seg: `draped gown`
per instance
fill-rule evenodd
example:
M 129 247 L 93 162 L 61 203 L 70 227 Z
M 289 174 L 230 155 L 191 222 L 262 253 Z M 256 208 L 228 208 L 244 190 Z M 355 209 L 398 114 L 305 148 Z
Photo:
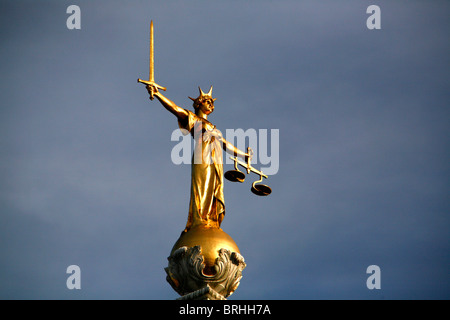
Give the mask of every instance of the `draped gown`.
M 182 121 L 178 122 L 180 128 L 185 135 L 190 133 L 195 141 L 195 146 L 191 164 L 191 189 L 189 211 L 188 219 L 185 231 L 187 231 L 191 228 L 201 226 L 219 228 L 225 214 L 225 210 L 223 186 L 223 169 L 221 133 L 213 124 L 188 110 L 188 116 Z

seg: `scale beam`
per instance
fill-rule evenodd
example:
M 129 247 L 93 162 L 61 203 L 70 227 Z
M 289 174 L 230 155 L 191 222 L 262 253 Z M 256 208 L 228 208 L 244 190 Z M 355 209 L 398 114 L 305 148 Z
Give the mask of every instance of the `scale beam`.
M 235 161 L 235 163 L 236 163 L 247 169 L 248 173 L 250 172 L 250 171 L 255 173 L 267 179 L 268 179 L 268 176 L 263 173 L 263 172 L 256 169 L 249 164 L 247 163 L 245 163 L 237 159 L 239 158 L 235 157 L 230 157 L 230 159 Z

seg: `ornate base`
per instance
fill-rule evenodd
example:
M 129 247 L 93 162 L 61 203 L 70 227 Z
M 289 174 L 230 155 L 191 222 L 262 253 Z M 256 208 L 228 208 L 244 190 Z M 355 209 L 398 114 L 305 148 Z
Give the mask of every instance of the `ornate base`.
M 224 300 L 236 290 L 242 277 L 242 271 L 246 266 L 244 259 L 238 252 L 231 252 L 227 249 L 220 249 L 213 268 L 205 268 L 204 258 L 202 254 L 201 246 L 188 247 L 184 246 L 177 249 L 168 257 L 169 265 L 165 270 L 167 274 L 167 280 L 174 290 L 181 295 L 181 300 Z

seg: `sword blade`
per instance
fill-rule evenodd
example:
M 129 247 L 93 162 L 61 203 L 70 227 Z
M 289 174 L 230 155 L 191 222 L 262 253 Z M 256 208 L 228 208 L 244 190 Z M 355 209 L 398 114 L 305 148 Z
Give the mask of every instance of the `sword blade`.
M 151 21 L 150 28 L 150 41 L 149 70 L 149 79 L 148 81 L 138 78 L 137 83 L 142 83 L 148 86 L 153 86 L 161 90 L 166 91 L 166 88 L 159 85 L 154 82 L 154 50 L 153 29 L 153 21 Z M 153 95 L 150 96 L 151 100 L 153 100 Z
M 149 80 L 150 82 L 154 82 L 154 49 L 153 30 L 153 21 L 151 21 L 150 28 L 150 48 L 149 67 Z

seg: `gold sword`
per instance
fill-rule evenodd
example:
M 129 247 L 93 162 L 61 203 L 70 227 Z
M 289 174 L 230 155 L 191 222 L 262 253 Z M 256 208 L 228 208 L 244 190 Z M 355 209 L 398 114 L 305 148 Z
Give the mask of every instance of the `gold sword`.
M 160 89 L 166 92 L 166 88 L 159 85 L 154 82 L 154 50 L 153 29 L 153 21 L 151 21 L 150 28 L 150 47 L 149 68 L 149 80 L 147 81 L 143 80 L 139 78 L 137 80 L 138 83 L 142 83 L 148 86 L 149 85 L 156 87 L 156 89 Z M 154 98 L 153 93 L 150 94 L 150 99 L 153 100 Z

